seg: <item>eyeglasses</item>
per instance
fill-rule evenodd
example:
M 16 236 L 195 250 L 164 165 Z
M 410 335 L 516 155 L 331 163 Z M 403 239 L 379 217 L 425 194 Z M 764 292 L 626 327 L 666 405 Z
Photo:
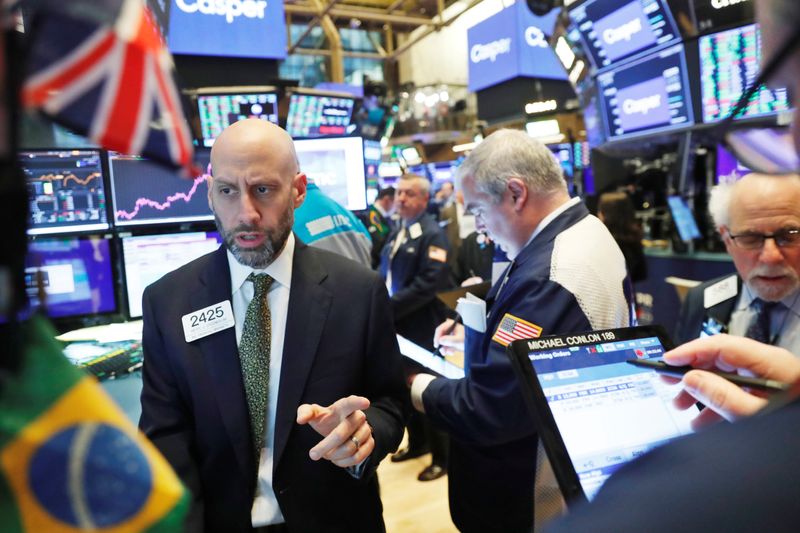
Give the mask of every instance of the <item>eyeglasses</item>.
M 761 249 L 764 245 L 766 239 L 773 239 L 777 247 L 785 248 L 800 246 L 800 229 L 790 228 L 780 230 L 771 234 L 751 233 L 743 233 L 736 235 L 729 233 L 727 234 L 739 248 L 750 250 Z
M 783 65 L 800 43 L 800 31 L 796 31 L 779 49 L 763 69 L 757 79 L 741 97 L 731 113 L 719 126 L 718 133 L 724 144 L 737 158 L 741 163 L 756 172 L 767 174 L 790 174 L 800 172 L 800 161 L 789 129 L 741 128 L 734 129 L 734 121 L 756 97 L 761 88 Z

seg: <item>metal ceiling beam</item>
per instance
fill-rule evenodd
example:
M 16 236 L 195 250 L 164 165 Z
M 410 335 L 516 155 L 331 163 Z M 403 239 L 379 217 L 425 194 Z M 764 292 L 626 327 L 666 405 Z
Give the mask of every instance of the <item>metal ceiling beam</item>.
M 394 0 L 394 2 L 387 8 L 386 13 L 390 14 L 401 6 L 406 0 Z
M 332 55 L 331 50 L 323 49 L 297 48 L 294 53 L 296 55 L 323 56 L 327 57 Z M 350 57 L 372 59 L 386 59 L 378 53 L 370 52 L 342 51 L 342 57 Z
M 327 16 L 338 0 L 330 0 L 326 7 L 316 16 L 309 22 L 306 28 L 293 44 L 290 45 L 287 51 L 287 55 L 291 55 L 299 46 L 303 39 L 310 34 L 314 27 L 318 25 L 323 18 Z
M 432 27 L 428 27 L 415 37 L 407 41 L 400 46 L 396 48 L 391 57 L 391 59 L 395 60 L 412 46 L 420 41 L 432 33 L 450 25 L 462 15 L 484 0 L 471 0 L 471 2 L 461 11 L 443 22 L 441 20 L 433 21 L 432 19 Z M 442 17 L 437 16 L 437 20 Z
M 433 26 L 437 24 L 433 19 L 419 16 L 402 15 L 388 14 L 382 10 L 366 9 L 366 8 L 357 9 L 341 6 L 331 8 L 329 16 L 338 18 L 355 19 L 405 25 L 420 26 Z M 300 5 L 296 4 L 287 4 L 284 7 L 286 13 L 315 16 L 320 12 L 311 5 L 305 4 Z

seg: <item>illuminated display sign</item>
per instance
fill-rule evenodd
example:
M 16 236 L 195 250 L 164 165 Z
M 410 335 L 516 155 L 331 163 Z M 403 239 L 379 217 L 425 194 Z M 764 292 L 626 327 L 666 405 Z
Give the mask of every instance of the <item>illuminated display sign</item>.
M 557 15 L 556 9 L 544 17 L 538 17 L 531 14 L 524 2 L 518 2 L 468 30 L 469 81 L 468 85 L 469 91 L 477 91 L 517 77 L 527 77 L 566 80 L 566 72 L 548 42 L 548 36 L 552 33 Z
M 171 52 L 178 54 L 282 59 L 286 57 L 286 32 L 283 3 L 275 0 L 172 0 L 169 18 L 168 44 Z

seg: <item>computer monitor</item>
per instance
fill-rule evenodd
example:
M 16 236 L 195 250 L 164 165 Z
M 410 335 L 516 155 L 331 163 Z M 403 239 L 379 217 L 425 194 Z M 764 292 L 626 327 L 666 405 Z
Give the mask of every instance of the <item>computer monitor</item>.
M 341 137 L 339 138 L 329 138 L 296 140 L 294 143 L 301 170 L 328 196 L 341 205 L 352 211 L 367 209 L 365 170 L 362 139 L 358 137 Z
M 197 98 L 197 103 L 200 122 L 201 144 L 206 147 L 211 147 L 216 139 L 226 127 L 235 122 L 247 118 L 257 118 L 278 124 L 278 93 L 273 87 L 242 87 L 234 89 L 206 89 L 198 91 Z
M 196 151 L 195 164 L 202 171 L 199 175 L 189 179 L 183 177 L 176 171 L 172 171 L 141 157 L 109 153 L 109 165 L 113 202 L 114 222 L 116 226 L 129 226 L 151 224 L 178 223 L 213 220 L 213 214 L 208 203 L 208 190 L 207 179 L 209 171 L 210 153 L 207 149 Z
M 588 55 L 597 69 L 601 70 L 609 67 L 621 61 L 630 59 L 662 45 L 679 40 L 680 36 L 679 30 L 672 16 L 666 0 L 590 0 L 569 11 L 569 16 L 572 23 L 578 30 Z
M 129 317 L 136 318 L 142 316 L 142 295 L 146 287 L 159 279 L 164 275 L 186 264 L 199 257 L 216 250 L 222 242 L 218 232 L 187 232 L 167 234 L 122 237 L 123 267 L 126 289 Z
M 690 242 L 701 237 L 697 224 L 691 211 L 683 198 L 679 196 L 675 195 L 667 197 L 668 204 L 672 217 L 681 240 L 685 242 Z
M 742 95 L 756 80 L 760 71 L 761 55 L 761 36 L 757 23 L 703 36 L 698 39 L 701 87 L 702 120 L 707 123 L 722 120 L 732 112 Z M 786 88 L 778 88 L 773 90 L 762 85 L 742 114 L 736 118 L 762 116 L 788 110 L 790 105 Z
M 716 183 L 732 183 L 740 179 L 752 171 L 740 162 L 737 158 L 722 145 L 718 143 L 716 158 Z
M 597 75 L 598 88 L 609 139 L 613 140 L 686 128 L 694 124 L 690 90 L 683 44 L 678 44 L 659 51 L 651 55 L 633 61 L 616 69 Z
M 378 170 L 381 163 L 382 155 L 382 148 L 379 141 L 370 140 L 364 139 L 364 146 L 365 173 L 368 181 L 371 179 L 376 179 L 378 176 Z
M 105 183 L 100 150 L 37 150 L 18 152 L 18 160 L 26 178 L 30 202 L 29 235 L 60 234 L 82 231 L 100 231 L 110 228 L 107 212 Z
M 113 264 L 111 253 L 110 239 L 97 235 L 86 235 L 82 236 L 37 238 L 29 243 L 25 264 L 25 274 L 26 290 L 32 307 L 43 306 L 51 318 L 62 318 L 113 313 L 117 311 L 114 283 Z M 40 302 L 40 279 L 45 295 L 45 302 Z
M 336 96 L 296 92 L 291 94 L 286 126 L 287 132 L 294 138 L 312 138 L 347 135 L 355 102 L 355 98 L 344 96 Z

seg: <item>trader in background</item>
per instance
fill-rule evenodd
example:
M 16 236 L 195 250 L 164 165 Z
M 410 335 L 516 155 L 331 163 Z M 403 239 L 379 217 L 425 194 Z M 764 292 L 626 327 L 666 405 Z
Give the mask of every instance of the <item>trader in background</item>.
M 411 396 L 415 408 L 426 413 L 434 424 L 448 432 L 451 438 L 449 476 L 450 513 L 456 526 L 463 532 L 531 532 L 536 520 L 542 522 L 562 511 L 563 501 L 552 471 L 538 442 L 537 430 L 528 412 L 505 348 L 514 339 L 628 326 L 631 312 L 623 290 L 626 278 L 625 259 L 607 228 L 576 198 L 570 199 L 561 169 L 546 146 L 520 131 L 498 130 L 477 146 L 458 170 L 459 189 L 463 191 L 466 209 L 476 215 L 476 222 L 513 261 L 491 290 L 485 303 L 465 319 L 466 328 L 460 326 L 447 336 L 451 320 L 436 329 L 438 343 L 453 345 L 465 345 L 466 377 L 456 380 L 418 374 L 412 383 Z
M 380 259 L 381 253 L 392 228 L 392 223 L 390 217 L 393 209 L 395 196 L 395 188 L 390 186 L 379 191 L 375 201 L 370 206 L 367 215 L 367 228 L 372 239 L 372 247 L 371 251 L 372 267 L 376 269 L 380 266 Z
M 309 180 L 307 184 L 306 197 L 302 205 L 295 210 L 295 219 L 293 230 L 297 237 L 304 243 L 342 255 L 367 267 L 371 267 L 371 254 L 372 244 L 370 234 L 359 219 L 351 212 L 323 193 L 313 181 Z
M 141 428 L 167 459 L 193 494 L 189 531 L 283 532 L 287 531 L 382 531 L 384 527 L 375 469 L 382 458 L 400 444 L 404 422 L 405 385 L 385 287 L 375 272 L 335 254 L 304 245 L 292 232 L 293 214 L 306 195 L 306 177 L 299 170 L 291 137 L 276 125 L 256 119 L 245 119 L 227 127 L 217 139 L 211 153 L 213 177 L 209 179 L 209 201 L 225 246 L 163 277 L 144 291 L 143 302 L 143 343 L 144 355 Z
M 717 185 L 711 192 L 709 207 L 713 220 L 736 267 L 737 273 L 705 282 L 690 290 L 684 303 L 676 334 L 676 342 L 681 343 L 700 337 L 724 332 L 783 347 L 800 355 L 800 175 L 774 176 L 752 173 L 736 183 Z
M 381 272 L 390 294 L 397 332 L 416 344 L 429 350 L 433 350 L 433 339 L 435 328 L 446 316 L 445 305 L 436 298 L 436 292 L 449 288 L 451 284 L 447 261 L 449 248 L 446 236 L 432 215 L 426 214 L 430 193 L 430 183 L 425 177 L 408 174 L 402 176 L 397 185 L 395 207 L 401 223 L 389 237 L 382 253 Z M 446 437 L 431 428 L 427 420 L 421 414 L 413 413 L 409 422 L 409 446 L 391 457 L 394 462 L 410 459 L 425 454 L 430 448 L 433 463 L 419 474 L 419 480 L 424 481 L 435 479 L 444 475 L 446 466 Z M 408 375 L 416 373 L 420 369 L 409 361 L 405 367 Z

